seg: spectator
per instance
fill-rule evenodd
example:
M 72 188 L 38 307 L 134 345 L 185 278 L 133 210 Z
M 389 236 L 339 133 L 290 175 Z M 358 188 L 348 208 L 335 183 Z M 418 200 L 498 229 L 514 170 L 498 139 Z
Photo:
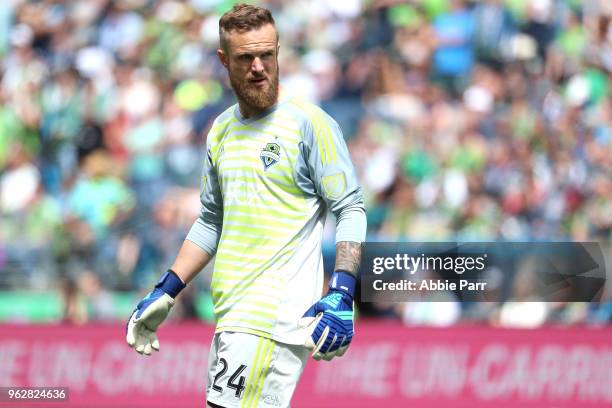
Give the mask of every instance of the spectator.
M 439 14 L 433 22 L 436 41 L 436 49 L 433 55 L 433 74 L 438 79 L 452 91 L 459 92 L 464 86 L 473 65 L 474 59 L 473 37 L 474 33 L 474 18 L 472 12 L 468 9 L 462 0 L 450 0 L 450 11 Z

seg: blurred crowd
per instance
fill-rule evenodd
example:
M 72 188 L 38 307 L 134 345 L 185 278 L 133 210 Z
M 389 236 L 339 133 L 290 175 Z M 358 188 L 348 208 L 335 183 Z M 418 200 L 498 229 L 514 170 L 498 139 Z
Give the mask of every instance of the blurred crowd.
M 368 218 L 368 241 L 612 241 L 612 2 L 604 0 L 412 0 L 346 0 L 334 2 L 318 0 L 262 1 L 273 12 L 281 38 L 280 66 L 282 92 L 299 95 L 321 105 L 341 126 L 365 193 Z M 107 291 L 145 291 L 171 262 L 199 209 L 199 182 L 206 130 L 216 115 L 235 102 L 224 70 L 216 58 L 219 16 L 235 3 L 230 0 L 1 0 L 0 4 L 0 288 L 62 289 L 69 318 L 76 298 L 98 299 L 92 316 L 105 316 Z M 612 311 L 608 306 L 546 305 L 538 310 L 516 303 L 489 304 L 484 312 L 468 313 L 463 305 L 450 302 L 367 308 L 364 313 L 391 315 L 413 324 L 447 324 L 468 319 L 511 325 L 520 316 L 573 323 L 611 321 Z M 203 274 L 193 291 L 206 292 L 208 274 Z M 327 228 L 326 242 L 333 253 L 333 228 Z M 185 305 L 185 316 L 194 315 L 194 306 Z

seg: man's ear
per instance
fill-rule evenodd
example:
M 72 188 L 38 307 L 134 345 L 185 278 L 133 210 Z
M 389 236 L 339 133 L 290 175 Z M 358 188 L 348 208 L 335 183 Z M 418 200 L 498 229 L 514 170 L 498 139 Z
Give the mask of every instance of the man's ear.
M 218 48 L 217 51 L 217 55 L 219 59 L 223 66 L 227 68 L 228 66 L 228 57 L 224 50 L 220 48 Z

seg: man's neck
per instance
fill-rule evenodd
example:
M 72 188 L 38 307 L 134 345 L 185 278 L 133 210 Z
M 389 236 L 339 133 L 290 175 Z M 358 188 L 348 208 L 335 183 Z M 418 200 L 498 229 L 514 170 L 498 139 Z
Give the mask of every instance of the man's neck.
M 278 103 L 278 98 L 273 104 L 262 109 L 255 108 L 247 104 L 242 101 L 238 101 L 240 112 L 243 118 L 248 119 L 257 115 L 260 114 L 268 109 Z

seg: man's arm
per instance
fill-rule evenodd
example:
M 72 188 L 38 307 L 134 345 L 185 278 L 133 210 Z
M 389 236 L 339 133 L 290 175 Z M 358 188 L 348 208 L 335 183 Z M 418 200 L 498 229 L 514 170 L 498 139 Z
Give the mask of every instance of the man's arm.
M 219 239 L 221 234 L 223 218 L 223 202 L 216 169 L 214 165 L 211 149 L 211 135 L 214 130 L 214 125 L 207 139 L 206 157 L 203 166 L 201 193 L 200 195 L 201 207 L 200 215 L 191 228 L 171 268 L 186 285 L 208 264 L 216 252 Z
M 126 340 L 128 344 L 142 354 L 149 355 L 154 350 L 159 350 L 159 342 L 156 335 L 157 328 L 166 318 L 175 302 L 175 298 L 186 285 L 202 270 L 215 254 L 222 229 L 223 207 L 221 192 L 211 154 L 210 133 L 207 142 L 207 153 L 203 171 L 200 215 L 191 228 L 171 268 L 165 272 L 153 290 L 139 302 L 127 323 L 126 332 Z
M 159 343 L 156 333 L 158 327 L 166 318 L 175 302 L 175 298 L 180 292 L 208 263 L 215 253 L 221 229 L 221 222 L 207 222 L 204 215 L 207 211 L 203 201 L 203 206 L 201 214 L 194 224 L 183 244 L 172 266 L 162 277 L 153 290 L 139 303 L 129 319 L 126 329 L 126 340 L 128 344 L 141 354 L 150 355 L 153 350 L 159 350 Z
M 329 360 L 343 355 L 351 343 L 354 332 L 353 323 L 353 306 L 358 277 L 358 271 L 361 258 L 361 242 L 365 241 L 366 229 L 366 219 L 362 193 L 340 127 L 331 117 L 318 108 L 312 108 L 299 102 L 296 104 L 308 112 L 312 120 L 305 122 L 303 130 L 304 140 L 304 150 L 310 178 L 316 192 L 325 202 L 328 208 L 336 218 L 336 264 L 328 286 L 329 290 L 326 295 L 307 310 L 303 317 L 315 319 L 314 328 L 306 342 L 306 346 L 313 350 L 313 358 Z
M 185 239 L 174 262 L 170 269 L 176 273 L 183 283 L 188 284 L 209 262 L 212 258 L 212 256 L 193 242 Z
M 361 243 L 345 241 L 341 241 L 336 244 L 336 252 L 335 271 L 345 271 L 357 277 L 360 263 L 361 261 L 361 251 L 362 253 Z
M 186 238 L 172 266 L 162 277 L 153 290 L 143 299 L 139 302 L 129 319 L 126 328 L 126 342 L 140 354 L 150 355 L 153 350 L 159 351 L 160 346 L 156 333 L 158 327 L 166 318 L 175 303 L 175 299 L 181 291 L 206 265 L 212 257 L 208 252 Z

